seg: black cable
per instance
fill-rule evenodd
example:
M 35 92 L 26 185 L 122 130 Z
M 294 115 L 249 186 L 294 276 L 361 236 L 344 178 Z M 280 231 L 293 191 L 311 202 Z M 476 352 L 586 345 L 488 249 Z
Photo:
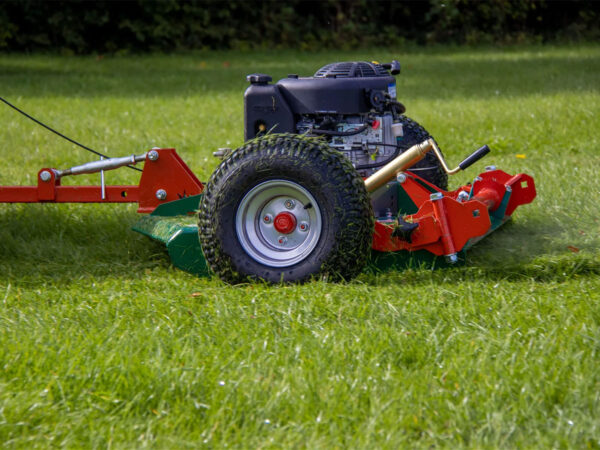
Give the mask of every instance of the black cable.
M 366 144 L 368 145 L 375 146 L 380 146 L 393 147 L 398 149 L 401 148 L 397 145 L 393 144 L 389 144 L 374 142 L 368 142 L 367 140 Z
M 362 125 L 362 126 L 353 130 L 345 132 L 342 132 L 334 130 L 312 129 L 311 128 L 310 133 L 325 135 L 330 136 L 340 136 L 340 137 L 356 135 L 364 131 L 368 128 L 368 125 Z
M 92 149 L 64 135 L 41 122 L 20 109 L 6 100 L 0 96 L 0 101 L 4 102 L 7 105 L 23 115 L 34 122 L 50 131 L 68 141 L 80 147 L 101 157 L 109 159 L 110 157 Z M 141 169 L 131 166 L 127 166 L 128 168 L 139 171 L 143 171 Z

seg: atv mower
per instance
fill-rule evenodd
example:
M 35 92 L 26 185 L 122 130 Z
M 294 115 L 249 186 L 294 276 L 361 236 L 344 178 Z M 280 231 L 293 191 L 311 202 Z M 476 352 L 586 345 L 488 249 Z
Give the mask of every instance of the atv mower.
M 451 170 L 434 140 L 421 126 L 404 115 L 405 108 L 396 98 L 395 76 L 401 71 L 398 61 L 390 63 L 345 62 L 326 65 L 309 78 L 291 75 L 273 84 L 270 75 L 252 74 L 247 77 L 250 84 L 245 94 L 245 144 L 236 150 L 220 149 L 214 155 L 223 159 L 206 184 L 201 183 L 173 149 L 153 149 L 140 155 L 99 160 L 64 170 L 45 168 L 39 171 L 37 186 L 0 187 L 0 202 L 138 202 L 140 213 L 146 213 L 133 229 L 165 243 L 174 265 L 195 274 L 206 275 L 212 271 L 225 281 L 235 283 L 257 278 L 271 282 L 303 281 L 315 276 L 332 280 L 351 279 L 367 266 L 383 268 L 409 264 L 436 266 L 452 265 L 464 260 L 465 250 L 507 221 L 518 206 L 531 202 L 536 194 L 533 178 L 524 174 L 512 176 L 490 165 L 469 184 L 447 192 L 448 175 L 464 170 L 490 151 L 485 145 Z M 144 161 L 144 166 L 139 186 L 106 186 L 103 172 Z M 92 172 L 102 172 L 101 186 L 61 186 L 62 177 Z

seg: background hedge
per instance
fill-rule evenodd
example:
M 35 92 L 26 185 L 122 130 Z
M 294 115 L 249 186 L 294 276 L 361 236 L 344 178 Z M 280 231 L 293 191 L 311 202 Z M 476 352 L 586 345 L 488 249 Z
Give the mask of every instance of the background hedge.
M 448 42 L 461 44 L 567 40 L 594 40 L 600 38 L 598 26 L 600 3 L 592 1 L 489 0 L 485 1 L 451 0 L 400 1 L 340 0 L 305 1 L 301 0 L 275 1 L 204 0 L 200 1 L 67 1 L 5 0 L 0 3 L 0 49 L 7 51 L 30 51 L 49 50 L 79 53 L 192 49 L 239 49 L 263 47 L 314 49 L 393 45 L 407 42 L 421 44 Z

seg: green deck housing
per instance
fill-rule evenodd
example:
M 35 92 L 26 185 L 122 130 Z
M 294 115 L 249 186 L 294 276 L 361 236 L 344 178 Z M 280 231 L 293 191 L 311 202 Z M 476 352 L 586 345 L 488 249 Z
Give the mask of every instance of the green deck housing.
M 197 276 L 208 276 L 210 272 L 203 254 L 198 235 L 197 214 L 202 194 L 200 194 L 162 204 L 154 210 L 151 214 L 143 216 L 131 229 L 165 244 L 173 265 L 178 268 Z M 404 269 L 408 267 L 433 269 L 458 265 L 447 263 L 444 257 L 439 257 L 425 250 L 410 252 L 406 251 L 392 252 L 372 252 L 370 261 L 365 270 L 369 273 L 399 269 Z M 395 183 L 398 193 L 399 215 L 414 214 L 418 208 L 401 187 L 399 183 Z M 466 259 L 464 250 L 458 253 L 459 259 L 458 264 L 464 264 Z M 499 219 L 493 220 L 492 231 L 503 223 Z M 469 243 L 467 247 L 473 245 Z

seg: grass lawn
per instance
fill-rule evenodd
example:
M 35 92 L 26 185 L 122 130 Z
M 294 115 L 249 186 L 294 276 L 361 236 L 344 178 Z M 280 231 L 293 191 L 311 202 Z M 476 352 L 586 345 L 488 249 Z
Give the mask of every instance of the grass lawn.
M 310 283 L 301 286 L 225 285 L 216 279 L 198 279 L 171 267 L 164 247 L 128 230 L 137 219 L 134 205 L 0 205 L 0 443 L 6 447 L 220 448 L 225 447 L 393 448 L 404 447 L 600 447 L 600 175 L 600 45 L 466 50 L 442 47 L 426 50 L 380 49 L 350 53 L 238 52 L 116 57 L 81 57 L 0 55 L 0 95 L 69 136 L 113 156 L 140 153 L 154 146 L 174 147 L 203 181 L 218 163 L 211 155 L 215 148 L 243 143 L 243 96 L 248 72 L 267 72 L 276 79 L 289 73 L 312 74 L 323 64 L 338 60 L 399 58 L 404 70 L 398 78 L 398 97 L 407 107 L 407 113 L 434 134 L 452 165 L 486 142 L 494 152 L 483 162 L 450 180 L 451 187 L 467 181 L 487 164 L 535 176 L 538 199 L 517 211 L 512 222 L 471 249 L 467 266 L 430 272 L 426 270 L 365 274 L 347 284 Z M 94 158 L 0 104 L 0 184 L 34 184 L 40 167 L 65 168 Z M 138 172 L 124 169 L 106 174 L 108 183 L 137 183 Z M 66 183 L 99 183 L 99 175 L 89 175 Z

